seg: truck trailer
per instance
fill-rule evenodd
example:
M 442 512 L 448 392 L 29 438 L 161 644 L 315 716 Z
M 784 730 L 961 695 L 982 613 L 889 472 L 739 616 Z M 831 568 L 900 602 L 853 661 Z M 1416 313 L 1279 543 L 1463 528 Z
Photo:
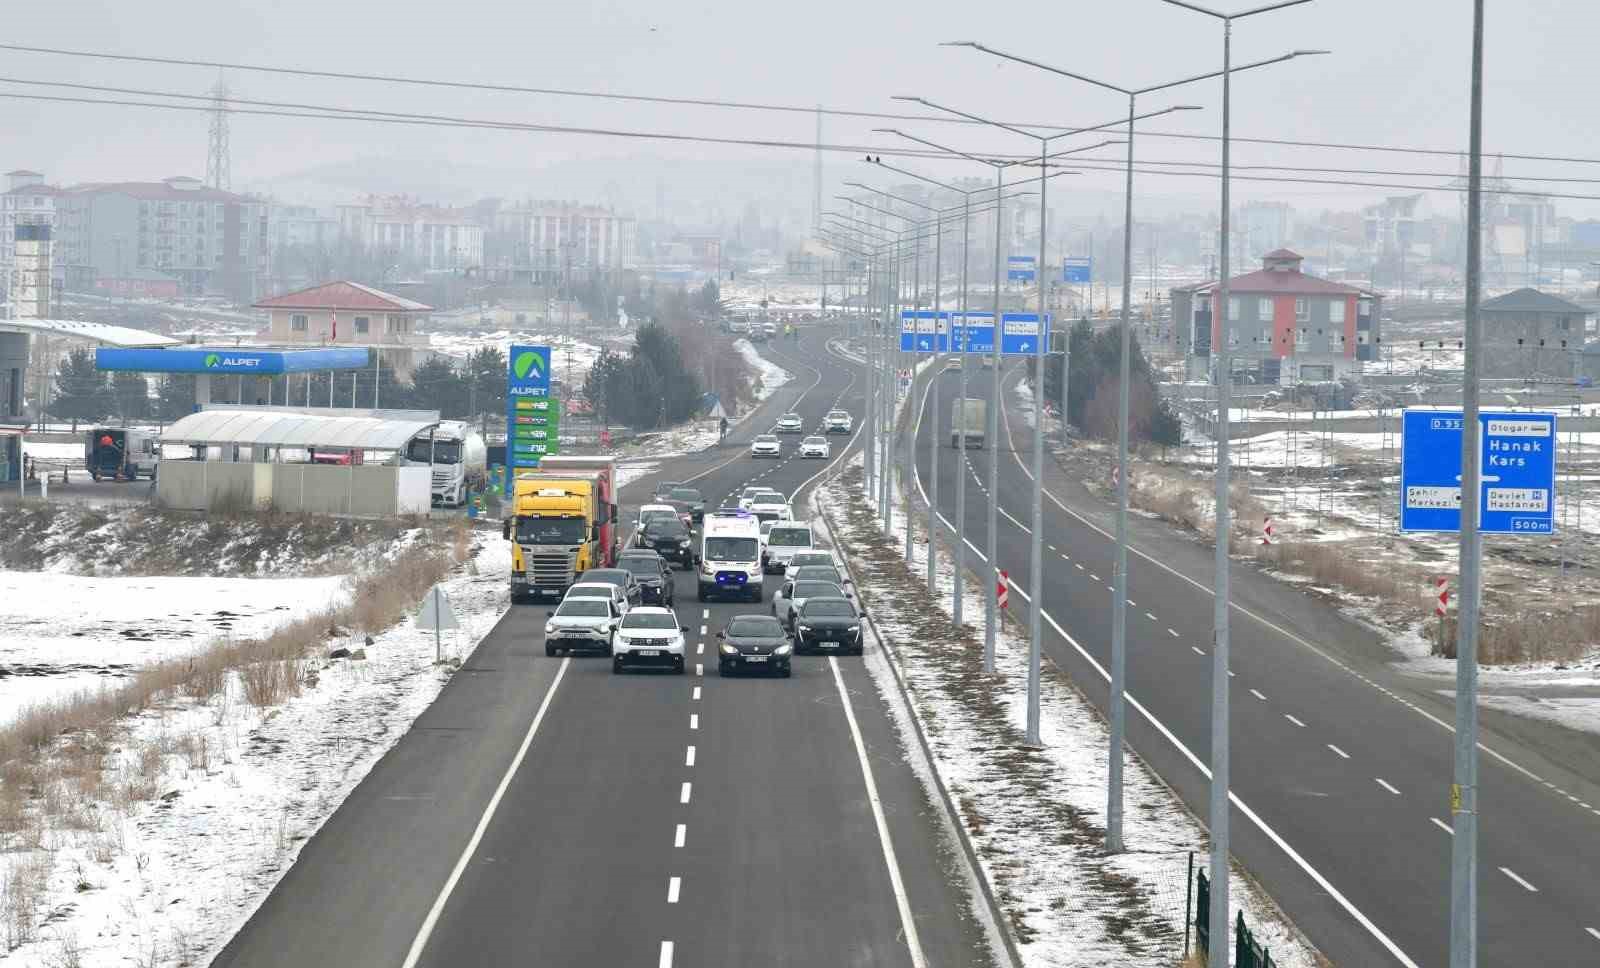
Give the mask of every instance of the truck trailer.
M 966 398 L 953 401 L 951 424 L 950 446 L 955 450 L 962 447 L 962 432 L 964 428 L 967 447 L 982 449 L 985 444 L 985 433 L 987 413 L 986 401 L 980 399 Z
M 591 568 L 614 567 L 621 547 L 616 488 L 615 457 L 554 456 L 544 458 L 538 470 L 514 479 L 512 498 L 503 526 L 503 536 L 512 542 L 511 601 L 560 600 L 578 575 Z

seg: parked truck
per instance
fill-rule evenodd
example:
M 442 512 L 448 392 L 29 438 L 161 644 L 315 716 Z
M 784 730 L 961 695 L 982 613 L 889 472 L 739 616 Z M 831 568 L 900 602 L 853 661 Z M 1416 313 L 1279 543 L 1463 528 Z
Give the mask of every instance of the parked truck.
M 142 475 L 154 479 L 160 453 L 159 434 L 153 430 L 134 428 L 97 427 L 85 432 L 85 465 L 93 480 L 98 481 L 105 478 L 121 481 L 131 481 Z
M 443 421 L 428 432 L 420 434 L 409 442 L 404 454 L 404 463 L 409 466 L 432 466 L 431 495 L 433 504 L 451 507 L 464 507 L 471 491 L 481 491 L 487 479 L 487 447 L 484 439 L 471 424 L 460 421 Z
M 503 524 L 503 536 L 512 542 L 511 601 L 560 600 L 577 576 L 589 568 L 614 567 L 621 547 L 616 488 L 615 457 L 554 456 L 544 458 L 538 471 L 514 479 L 512 499 Z
M 986 401 L 981 399 L 965 398 L 953 401 L 950 446 L 957 449 L 961 447 L 962 430 L 964 426 L 967 447 L 984 448 L 987 413 Z

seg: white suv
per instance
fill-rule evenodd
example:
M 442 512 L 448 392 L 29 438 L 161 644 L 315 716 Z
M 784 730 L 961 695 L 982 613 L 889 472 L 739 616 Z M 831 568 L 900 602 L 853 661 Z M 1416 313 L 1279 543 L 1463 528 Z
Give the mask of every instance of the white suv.
M 674 612 L 664 607 L 645 606 L 631 610 L 622 620 L 614 637 L 612 670 L 614 674 L 623 672 L 627 667 L 644 667 L 665 668 L 681 676 L 685 671 L 685 628 L 681 627 Z
M 851 416 L 847 411 L 839 410 L 828 411 L 825 417 L 825 433 L 832 434 L 850 434 L 853 427 L 853 421 Z
M 751 457 L 769 457 L 776 458 L 781 457 L 782 447 L 777 436 L 770 434 L 765 434 L 756 436 L 751 446 Z
M 547 623 L 545 627 L 545 654 L 552 657 L 563 651 L 570 653 L 579 649 L 596 650 L 608 655 L 612 654 L 614 631 L 622 616 L 616 602 L 609 598 L 572 597 L 564 601 L 555 609 L 547 613 Z

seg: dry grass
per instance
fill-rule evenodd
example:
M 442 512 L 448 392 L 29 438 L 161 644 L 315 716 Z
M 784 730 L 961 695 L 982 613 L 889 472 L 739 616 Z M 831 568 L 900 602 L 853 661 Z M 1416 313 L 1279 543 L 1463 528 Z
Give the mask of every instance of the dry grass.
M 8 952 L 36 939 L 38 935 L 38 908 L 47 894 L 49 877 L 53 867 L 53 858 L 48 852 L 32 851 L 0 860 L 0 939 Z

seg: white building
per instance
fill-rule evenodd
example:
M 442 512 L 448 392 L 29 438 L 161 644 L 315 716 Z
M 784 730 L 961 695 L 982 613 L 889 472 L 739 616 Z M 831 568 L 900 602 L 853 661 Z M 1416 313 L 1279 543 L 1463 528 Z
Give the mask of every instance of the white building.
M 402 196 L 370 197 L 362 203 L 340 205 L 338 211 L 338 230 L 341 238 L 359 245 L 368 251 L 398 261 L 411 261 L 422 271 L 480 268 L 484 257 L 484 230 L 469 210 L 422 204 Z
M 44 184 L 44 177 L 41 173 L 27 170 L 16 170 L 6 173 L 6 190 L 0 197 L 0 300 L 5 300 L 12 289 L 16 269 L 15 228 L 17 224 L 45 225 L 53 230 L 56 222 L 55 199 L 60 190 L 56 187 Z M 55 266 L 54 274 L 58 279 L 61 275 L 57 244 L 52 239 L 49 264 Z
M 609 272 L 637 266 L 637 221 L 604 208 L 557 201 L 536 201 L 496 207 L 491 216 L 495 246 L 488 267 L 493 274 L 504 276 L 527 275 L 548 280 L 570 269 L 579 272 Z

